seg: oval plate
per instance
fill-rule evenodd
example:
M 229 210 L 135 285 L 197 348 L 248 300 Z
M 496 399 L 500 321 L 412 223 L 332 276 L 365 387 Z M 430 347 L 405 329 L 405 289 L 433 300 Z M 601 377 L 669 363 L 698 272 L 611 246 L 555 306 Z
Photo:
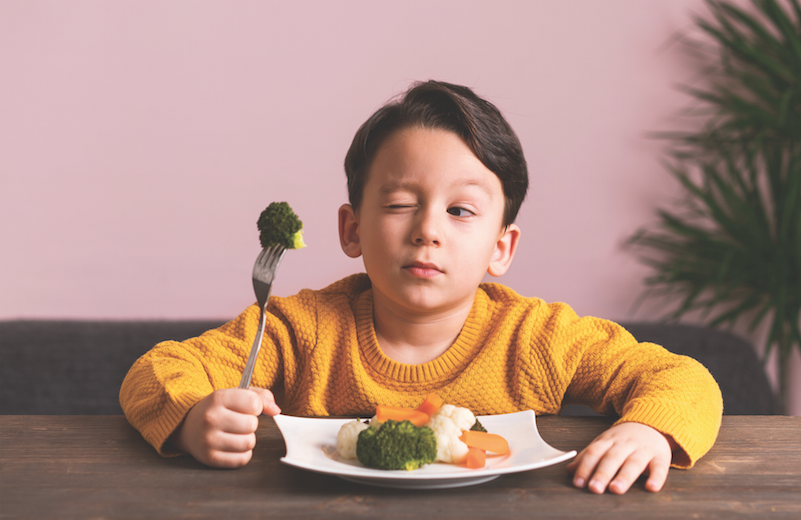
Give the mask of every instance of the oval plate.
M 334 475 L 349 481 L 376 486 L 413 489 L 437 489 L 468 486 L 487 482 L 504 474 L 527 471 L 552 465 L 568 460 L 576 455 L 576 451 L 565 452 L 548 445 L 539 435 L 534 412 L 530 410 L 511 414 L 480 416 L 480 422 L 489 431 L 503 436 L 509 443 L 511 453 L 501 456 L 488 455 L 483 469 L 470 469 L 460 465 L 440 463 L 430 464 L 413 471 L 396 470 L 391 471 L 366 468 L 356 460 L 340 458 L 336 450 L 336 437 L 342 425 L 355 419 L 313 418 L 278 415 L 273 417 L 283 436 L 287 449 L 287 455 L 280 460 L 289 465 L 311 471 Z

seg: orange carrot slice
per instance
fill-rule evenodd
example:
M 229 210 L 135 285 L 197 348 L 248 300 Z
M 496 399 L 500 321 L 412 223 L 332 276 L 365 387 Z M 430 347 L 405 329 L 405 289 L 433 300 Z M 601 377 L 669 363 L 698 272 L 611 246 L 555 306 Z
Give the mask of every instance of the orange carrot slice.
M 465 463 L 468 468 L 475 469 L 483 468 L 485 466 L 486 456 L 486 452 L 479 448 L 474 447 L 470 447 L 468 451 Z
M 430 416 L 437 412 L 444 403 L 443 399 L 436 394 L 431 393 L 426 398 L 416 409 Z
M 376 409 L 377 420 L 381 423 L 391 419 L 397 421 L 401 421 L 408 420 L 416 426 L 421 427 L 429 420 L 429 416 L 421 411 L 409 408 L 388 406 L 384 405 L 379 405 Z
M 480 449 L 498 454 L 505 454 L 509 452 L 508 442 L 504 438 L 499 435 L 485 432 L 467 430 L 461 435 L 460 440 L 465 443 L 468 447 Z

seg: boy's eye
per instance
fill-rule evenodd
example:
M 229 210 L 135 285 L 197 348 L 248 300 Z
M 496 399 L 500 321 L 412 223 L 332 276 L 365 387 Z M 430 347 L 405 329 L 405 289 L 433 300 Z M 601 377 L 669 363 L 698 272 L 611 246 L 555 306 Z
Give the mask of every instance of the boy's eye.
M 466 217 L 475 214 L 465 208 L 457 207 L 452 207 L 446 211 L 451 215 L 459 217 Z

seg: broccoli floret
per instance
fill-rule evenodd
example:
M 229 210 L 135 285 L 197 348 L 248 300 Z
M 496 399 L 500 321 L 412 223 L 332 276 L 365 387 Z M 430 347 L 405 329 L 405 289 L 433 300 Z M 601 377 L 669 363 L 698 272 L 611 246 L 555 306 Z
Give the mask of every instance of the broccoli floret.
M 364 465 L 371 468 L 390 470 L 412 470 L 417 469 L 424 465 L 435 461 L 437 452 L 434 432 L 426 426 L 418 427 L 407 420 L 400 422 L 392 420 L 388 420 L 378 428 L 370 427 L 360 432 L 357 443 L 356 452 L 358 460 Z
M 302 232 L 303 224 L 298 218 L 286 202 L 273 202 L 262 212 L 257 222 L 257 226 L 260 232 L 260 241 L 263 248 L 267 248 L 276 245 L 280 245 L 287 249 L 299 249 L 305 246 L 302 236 Z
M 470 429 L 473 431 L 487 432 L 487 431 L 479 421 L 477 418 L 475 422 L 473 425 Z

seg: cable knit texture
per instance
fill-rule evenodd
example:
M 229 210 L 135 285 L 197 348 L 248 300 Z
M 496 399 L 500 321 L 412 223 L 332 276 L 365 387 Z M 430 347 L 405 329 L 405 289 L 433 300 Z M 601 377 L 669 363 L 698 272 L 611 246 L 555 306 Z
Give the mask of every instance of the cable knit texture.
M 467 321 L 454 344 L 439 358 L 417 366 L 390 360 L 380 349 L 374 332 L 372 289 L 366 274 L 350 276 L 320 291 L 305 290 L 290 298 L 271 297 L 262 349 L 254 371 L 252 385 L 271 389 L 284 414 L 307 416 L 372 416 L 377 404 L 414 407 L 433 391 L 449 403 L 470 408 L 477 414 L 501 414 L 530 409 L 539 414 L 557 414 L 563 404 L 584 403 L 601 413 L 619 415 L 619 422 L 642 422 L 673 438 L 681 448 L 672 461 L 675 467 L 691 467 L 714 443 L 722 416 L 722 399 L 717 385 L 707 370 L 697 362 L 649 343 L 639 343 L 618 324 L 592 317 L 579 318 L 568 305 L 523 297 L 499 284 L 481 284 Z M 165 341 L 136 361 L 123 382 L 119 399 L 129 422 L 163 455 L 174 454 L 165 442 L 193 405 L 216 389 L 237 387 L 257 330 L 260 309 L 255 304 L 224 326 L 183 342 Z

